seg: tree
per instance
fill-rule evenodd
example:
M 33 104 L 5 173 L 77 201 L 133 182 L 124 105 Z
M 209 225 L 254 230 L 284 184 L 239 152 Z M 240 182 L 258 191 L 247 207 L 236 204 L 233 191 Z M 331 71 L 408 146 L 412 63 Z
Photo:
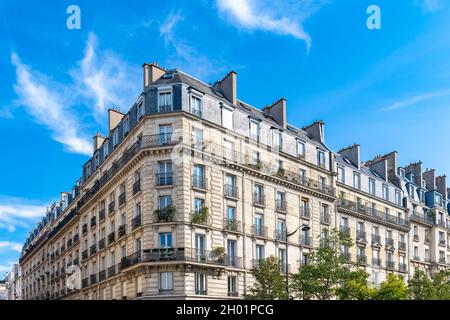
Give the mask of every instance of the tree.
M 342 254 L 341 248 L 344 247 L 350 248 L 353 244 L 349 235 L 343 233 L 333 229 L 330 234 L 326 239 L 322 239 L 322 244 L 316 251 L 311 254 L 310 263 L 301 267 L 297 273 L 292 275 L 292 293 L 296 298 L 305 299 L 311 299 L 326 300 L 334 298 L 337 292 L 336 291 L 350 276 L 351 272 L 349 268 L 350 264 L 347 257 Z
M 336 295 L 338 299 L 343 300 L 369 300 L 376 294 L 376 290 L 368 287 L 367 281 L 369 276 L 369 274 L 363 270 L 357 270 L 349 273 L 348 278 L 344 280 L 342 285 L 336 289 Z
M 393 274 L 388 274 L 386 281 L 382 282 L 378 291 L 374 297 L 377 300 L 406 300 L 408 297 L 408 291 L 402 276 L 397 275 Z
M 439 273 L 435 273 L 432 278 L 435 294 L 434 299 L 437 300 L 450 300 L 450 285 L 449 280 L 450 272 L 448 271 L 440 271 Z
M 250 287 L 250 294 L 246 296 L 247 299 L 266 300 L 274 300 L 287 299 L 285 277 L 281 274 L 280 263 L 279 259 L 272 256 L 266 259 L 260 260 L 256 267 L 252 269 L 252 273 L 255 278 L 255 283 L 251 289 Z
M 434 285 L 432 281 L 423 270 L 417 270 L 412 278 L 409 279 L 408 284 L 408 295 L 411 300 L 434 300 L 436 296 L 436 291 Z

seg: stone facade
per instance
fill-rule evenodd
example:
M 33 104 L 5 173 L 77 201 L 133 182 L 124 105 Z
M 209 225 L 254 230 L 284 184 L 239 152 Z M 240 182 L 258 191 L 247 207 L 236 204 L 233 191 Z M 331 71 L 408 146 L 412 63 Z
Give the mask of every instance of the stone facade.
M 333 152 L 327 148 L 324 139 L 324 125 L 320 120 L 300 130 L 286 123 L 286 99 L 281 99 L 261 111 L 238 100 L 236 96 L 236 73 L 232 72 L 211 87 L 177 70 L 165 70 L 154 64 L 144 64 L 144 91 L 126 115 L 110 109 L 109 134 L 105 137 L 95 135 L 93 155 L 83 167 L 82 176 L 70 193 L 63 193 L 60 202 L 53 205 L 25 243 L 20 262 L 22 273 L 22 296 L 26 299 L 242 299 L 254 281 L 250 271 L 258 260 L 275 255 L 282 261 L 280 272 L 293 272 L 306 262 L 312 250 L 320 245 L 320 239 L 333 227 L 349 233 L 357 244 L 350 251 L 342 250 L 350 259 L 368 271 L 374 284 L 378 285 L 389 271 L 399 273 L 407 278 L 412 269 L 410 259 L 412 247 L 410 217 L 411 206 L 407 200 L 406 176 L 397 173 L 396 156 L 388 155 L 360 165 L 359 146 Z M 354 184 L 354 174 L 360 177 L 359 185 Z M 376 185 L 374 193 L 369 185 L 373 179 Z M 446 184 L 440 179 L 436 185 Z

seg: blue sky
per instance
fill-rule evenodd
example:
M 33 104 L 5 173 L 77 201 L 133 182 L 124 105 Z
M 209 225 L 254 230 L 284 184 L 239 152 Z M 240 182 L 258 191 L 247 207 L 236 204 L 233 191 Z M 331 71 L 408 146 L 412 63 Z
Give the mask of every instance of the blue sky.
M 16 261 L 24 238 L 51 202 L 57 200 L 61 191 L 69 190 L 81 173 L 81 167 L 91 150 L 91 138 L 97 132 L 106 133 L 106 110 L 111 106 L 127 111 L 139 94 L 142 86 L 142 63 L 155 61 L 165 68 L 179 68 L 207 82 L 213 82 L 232 70 L 238 72 L 238 98 L 260 108 L 282 97 L 287 97 L 288 121 L 300 127 L 319 119 L 325 120 L 327 144 L 335 150 L 354 143 L 361 143 L 363 160 L 397 149 L 401 166 L 418 160 L 442 173 L 450 173 L 446 143 L 450 122 L 450 41 L 447 34 L 450 29 L 450 4 L 443 0 L 287 0 L 283 1 L 229 0 L 168 1 L 164 0 L 93 1 L 75 0 L 22 1 L 2 0 L 0 5 L 0 136 L 2 176 L 0 186 L 0 275 L 9 269 L 12 262 Z M 366 27 L 367 7 L 376 3 L 381 9 L 382 30 L 370 30 Z M 81 30 L 68 30 L 66 26 L 66 9 L 73 3 L 81 8 Z

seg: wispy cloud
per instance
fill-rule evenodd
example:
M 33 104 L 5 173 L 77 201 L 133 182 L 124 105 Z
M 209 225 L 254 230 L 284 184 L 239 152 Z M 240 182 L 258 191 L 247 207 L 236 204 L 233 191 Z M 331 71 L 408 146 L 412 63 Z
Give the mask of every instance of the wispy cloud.
M 217 0 L 217 4 L 219 11 L 227 16 L 234 25 L 249 30 L 260 30 L 270 32 L 281 35 L 289 35 L 306 42 L 307 53 L 310 50 L 312 41 L 311 37 L 304 29 L 303 23 L 305 19 L 319 9 L 322 4 L 327 1 L 302 0 L 298 1 L 275 1 L 237 0 Z
M 138 87 L 140 83 L 138 76 L 140 73 L 138 69 L 131 66 L 123 60 L 115 53 L 110 51 L 100 52 L 98 49 L 98 41 L 96 36 L 92 33 L 90 33 L 85 47 L 84 56 L 74 69 L 70 72 L 73 78 L 82 102 L 93 105 L 93 113 L 98 123 L 104 124 L 107 109 L 111 107 L 128 107 L 136 98 L 139 91 Z
M 17 53 L 12 53 L 11 62 L 15 66 L 17 79 L 14 89 L 18 97 L 16 105 L 25 107 L 27 111 L 35 121 L 46 126 L 52 133 L 53 139 L 64 145 L 68 151 L 86 155 L 92 155 L 91 139 L 88 134 L 83 133 L 85 127 L 79 117 L 80 109 L 93 116 L 99 124 L 105 126 L 108 108 L 128 108 L 138 96 L 140 83 L 139 79 L 140 71 L 132 67 L 113 52 L 97 50 L 97 37 L 91 33 L 88 37 L 83 58 L 75 64 L 76 66 L 69 71 L 73 81 L 64 83 L 50 80 L 51 76 L 42 74 L 32 70 L 32 68 L 22 63 Z M 11 116 L 10 111 L 5 109 L 3 117 Z
M 166 46 L 175 49 L 176 55 L 170 56 L 167 62 L 169 64 L 174 65 L 200 78 L 205 78 L 222 72 L 224 68 L 214 61 L 213 61 L 206 56 L 199 53 L 197 49 L 192 46 L 180 37 L 176 36 L 176 28 L 180 23 L 184 21 L 184 16 L 179 12 L 169 14 L 167 18 L 164 20 L 159 29 L 160 34 L 164 41 Z
M 13 265 L 16 262 L 8 261 L 7 264 L 0 264 L 0 279 L 2 279 L 4 273 L 8 273 L 12 271 Z
M 446 90 L 431 92 L 414 96 L 408 98 L 404 100 L 397 101 L 387 107 L 379 109 L 380 112 L 392 111 L 398 109 L 413 106 L 421 102 L 427 101 L 435 98 L 449 96 L 450 94 L 450 89 L 446 89 Z
M 17 103 L 25 107 L 28 113 L 33 117 L 35 121 L 46 126 L 52 133 L 53 138 L 67 147 L 68 151 L 84 154 L 90 154 L 91 150 L 91 146 L 90 141 L 82 137 L 76 116 L 67 106 L 68 96 L 62 92 L 60 85 L 53 83 L 51 85 L 49 80 L 43 76 L 31 70 L 31 68 L 23 64 L 16 53 L 12 53 L 11 60 L 16 69 L 17 81 L 13 88 L 18 96 Z
M 6 241 L 0 241 L 0 252 L 5 251 L 10 251 L 21 252 L 22 248 L 22 244 L 14 242 Z
M 14 232 L 17 227 L 28 228 L 37 221 L 45 214 L 46 210 L 46 206 L 41 203 L 41 202 L 11 197 L 0 196 L 0 230 L 5 229 L 10 232 Z
M 435 12 L 440 10 L 443 9 L 444 5 L 444 1 L 442 0 L 419 0 L 419 2 L 425 14 Z

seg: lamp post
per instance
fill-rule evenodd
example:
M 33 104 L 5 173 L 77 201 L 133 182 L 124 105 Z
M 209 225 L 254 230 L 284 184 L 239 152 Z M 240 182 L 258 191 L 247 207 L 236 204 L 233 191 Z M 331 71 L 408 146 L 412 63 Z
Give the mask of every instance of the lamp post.
M 296 230 L 290 233 L 288 233 L 287 228 L 287 224 L 285 228 L 286 236 L 286 254 L 285 265 L 286 285 L 286 293 L 289 300 L 289 282 L 288 263 L 288 241 L 289 237 L 293 235 L 301 228 L 303 232 L 304 231 L 308 231 L 311 229 L 308 225 L 302 224 L 304 225 L 299 226 Z

